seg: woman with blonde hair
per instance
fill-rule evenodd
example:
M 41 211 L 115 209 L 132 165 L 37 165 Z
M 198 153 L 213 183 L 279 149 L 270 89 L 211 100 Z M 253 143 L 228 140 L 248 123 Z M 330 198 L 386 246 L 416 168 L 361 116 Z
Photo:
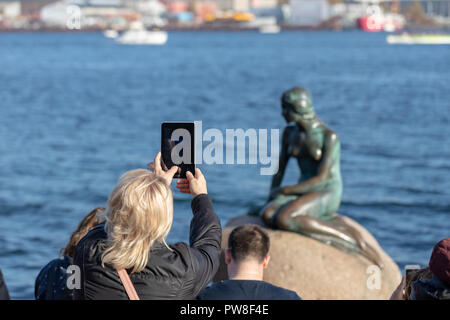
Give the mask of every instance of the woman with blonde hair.
M 187 179 L 177 180 L 177 187 L 181 193 L 191 193 L 194 197 L 191 204 L 193 215 L 190 232 L 190 243 L 177 243 L 169 246 L 165 240 L 172 226 L 173 214 L 173 196 L 170 186 L 174 175 L 179 169 L 175 166 L 166 172 L 161 168 L 160 159 L 161 155 L 159 152 L 152 164 L 152 170 L 139 169 L 127 172 L 121 178 L 109 197 L 105 213 L 106 221 L 91 231 L 77 246 L 74 260 L 81 270 L 81 288 L 75 291 L 75 299 L 194 299 L 212 278 L 218 269 L 221 240 L 221 228 L 219 220 L 213 209 L 212 203 L 207 193 L 206 181 L 200 170 L 196 169 L 195 176 L 188 172 Z

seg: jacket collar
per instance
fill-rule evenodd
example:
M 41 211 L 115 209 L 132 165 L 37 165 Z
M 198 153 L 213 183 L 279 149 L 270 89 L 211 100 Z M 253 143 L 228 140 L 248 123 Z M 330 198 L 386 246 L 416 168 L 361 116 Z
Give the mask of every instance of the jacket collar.
M 427 280 L 417 280 L 412 283 L 411 294 L 411 300 L 450 300 L 450 288 L 446 284 L 441 281 L 434 275 L 431 279 Z

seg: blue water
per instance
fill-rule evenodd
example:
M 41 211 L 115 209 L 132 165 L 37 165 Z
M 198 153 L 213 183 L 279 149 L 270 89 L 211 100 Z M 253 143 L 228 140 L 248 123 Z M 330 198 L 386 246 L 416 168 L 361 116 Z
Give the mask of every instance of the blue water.
M 450 46 L 390 46 L 385 43 L 385 35 L 354 32 L 286 32 L 276 35 L 261 35 L 257 33 L 173 33 L 164 47 L 120 46 L 98 34 L 0 34 L 0 264 L 13 298 L 33 299 L 34 280 L 41 267 L 58 255 L 79 220 L 94 207 L 103 205 L 120 175 L 127 170 L 144 166 L 158 151 L 160 143 L 160 123 L 165 120 L 203 120 L 203 128 L 283 128 L 285 124 L 280 114 L 279 97 L 284 90 L 299 85 L 311 90 L 319 117 L 339 134 L 342 142 L 342 169 L 344 192 L 340 212 L 355 219 L 373 233 L 383 247 L 401 267 L 410 263 L 427 264 L 433 244 L 450 234 Z M 269 189 L 270 177 L 260 175 L 258 165 L 203 166 L 215 207 L 223 223 L 232 216 L 246 212 L 248 207 L 263 203 Z M 187 241 L 191 214 L 189 197 L 175 194 L 175 216 L 170 241 Z M 292 161 L 285 182 L 294 183 L 298 177 L 298 170 Z

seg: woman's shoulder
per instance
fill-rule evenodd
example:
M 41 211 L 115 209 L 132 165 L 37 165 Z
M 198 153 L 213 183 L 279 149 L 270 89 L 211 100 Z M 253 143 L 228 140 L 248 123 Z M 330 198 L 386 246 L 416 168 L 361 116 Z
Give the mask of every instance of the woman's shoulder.
M 56 288 L 64 287 L 64 284 L 67 277 L 67 269 L 72 263 L 72 259 L 68 256 L 65 256 L 51 260 L 48 264 L 43 267 L 36 278 L 35 283 L 35 299 L 51 299 L 52 295 L 64 291 L 62 290 L 56 290 Z
M 189 245 L 184 242 L 178 242 L 167 246 L 164 244 L 159 242 L 154 244 L 152 248 L 151 247 L 149 262 L 147 266 L 152 266 L 156 264 L 160 266 L 164 264 L 172 268 L 181 268 L 185 272 L 192 267 L 192 259 Z
M 105 229 L 105 225 L 106 224 L 102 223 L 91 230 L 79 241 L 76 247 L 75 253 L 75 257 L 80 256 L 80 254 L 86 253 L 88 252 L 90 257 L 94 256 L 95 252 L 97 252 L 102 248 L 101 244 L 106 240 L 107 236 Z
M 90 242 L 97 240 L 107 239 L 107 235 L 105 229 L 105 223 L 101 223 L 92 229 L 80 240 L 78 244 L 89 241 Z
M 38 278 L 39 278 L 46 275 L 44 274 L 58 272 L 60 271 L 65 272 L 65 270 L 68 266 L 72 264 L 72 260 L 71 258 L 67 256 L 62 256 L 64 257 L 57 258 L 52 260 L 45 265 L 41 270 L 38 276 Z
M 150 256 L 157 255 L 168 259 L 173 261 L 178 259 L 185 260 L 188 255 L 189 257 L 189 245 L 183 242 L 179 242 L 172 244 L 166 245 L 161 242 L 155 242 L 150 251 Z

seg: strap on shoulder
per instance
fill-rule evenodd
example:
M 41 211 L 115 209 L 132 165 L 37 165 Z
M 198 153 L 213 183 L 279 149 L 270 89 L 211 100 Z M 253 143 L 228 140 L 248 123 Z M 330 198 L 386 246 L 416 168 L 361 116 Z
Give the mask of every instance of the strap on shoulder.
M 116 269 L 127 294 L 130 300 L 140 300 L 138 295 L 132 282 L 126 270 L 124 269 L 119 269 L 121 270 Z

